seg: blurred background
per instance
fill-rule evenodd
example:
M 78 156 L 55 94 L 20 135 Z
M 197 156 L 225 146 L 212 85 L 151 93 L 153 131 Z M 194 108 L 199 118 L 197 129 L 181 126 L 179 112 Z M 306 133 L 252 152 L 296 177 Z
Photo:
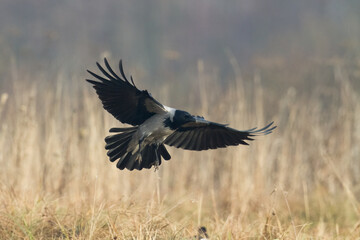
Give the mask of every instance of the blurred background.
M 172 210 L 161 210 L 174 226 L 194 226 L 205 224 L 222 238 L 230 233 L 235 239 L 244 235 L 245 230 L 258 236 L 260 231 L 269 238 L 291 232 L 298 233 L 306 229 L 318 236 L 331 236 L 345 234 L 356 234 L 358 230 L 360 187 L 360 2 L 353 0 L 285 1 L 243 0 L 216 1 L 212 0 L 156 1 L 74 0 L 55 1 L 35 0 L 1 0 L 0 5 L 0 164 L 0 188 L 3 193 L 2 202 L 7 204 L 19 198 L 20 203 L 48 197 L 58 199 L 57 205 L 82 204 L 91 200 L 108 203 L 168 207 Z M 233 128 L 247 129 L 274 121 L 278 127 L 272 134 L 259 138 L 248 146 L 196 153 L 169 148 L 172 157 L 171 161 L 163 163 L 157 173 L 152 170 L 137 172 L 119 171 L 107 158 L 103 141 L 110 127 L 122 126 L 103 110 L 98 97 L 85 79 L 90 77 L 86 70 L 97 71 L 95 61 L 102 62 L 104 57 L 108 57 L 113 68 L 123 59 L 125 73 L 133 75 L 137 87 L 149 90 L 155 98 L 166 105 L 186 110 L 211 120 L 230 124 Z M 255 221 L 272 228 L 248 227 Z M 271 218 L 270 214 L 280 213 L 279 219 Z M 289 219 L 293 220 L 293 230 L 289 230 Z
M 1 4 L 1 36 L 0 40 L 3 65 L 7 63 L 4 58 L 14 57 L 20 66 L 37 67 L 38 70 L 61 70 L 75 72 L 80 74 L 106 51 L 116 59 L 123 58 L 129 66 L 140 66 L 152 75 L 151 80 L 161 81 L 166 73 L 174 75 L 182 74 L 195 65 L 199 58 L 218 67 L 222 78 L 227 79 L 232 71 L 228 60 L 229 51 L 241 65 L 243 71 L 267 64 L 273 67 L 287 64 L 296 66 L 300 60 L 309 61 L 320 61 L 325 59 L 344 58 L 351 59 L 355 65 L 359 52 L 359 1 L 341 1 L 331 0 L 269 3 L 264 0 L 248 0 L 220 2 L 209 0 L 170 2 L 161 0 L 151 1 L 84 1 L 80 0 L 55 2 L 38 0 L 37 1 L 3 0 Z

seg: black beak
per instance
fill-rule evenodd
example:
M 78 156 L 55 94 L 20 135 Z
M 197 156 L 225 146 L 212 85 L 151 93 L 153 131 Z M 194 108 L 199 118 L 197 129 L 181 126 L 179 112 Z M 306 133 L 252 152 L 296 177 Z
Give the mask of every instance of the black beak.
M 198 116 L 193 117 L 193 120 L 194 118 L 193 122 L 200 123 L 208 124 L 208 121 L 203 118 L 204 117 Z

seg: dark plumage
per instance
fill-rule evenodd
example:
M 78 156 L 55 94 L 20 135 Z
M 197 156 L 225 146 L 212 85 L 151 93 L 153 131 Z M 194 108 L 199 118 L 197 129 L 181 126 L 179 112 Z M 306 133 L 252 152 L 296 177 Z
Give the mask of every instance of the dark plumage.
M 133 125 L 133 127 L 123 128 L 113 128 L 109 131 L 115 134 L 105 138 L 107 154 L 112 162 L 118 160 L 116 167 L 122 170 L 126 168 L 130 170 L 157 167 L 161 164 L 161 159 L 169 160 L 171 157 L 164 145 L 165 144 L 179 148 L 198 151 L 210 149 L 223 148 L 229 146 L 235 146 L 240 144 L 247 145 L 246 140 L 252 140 L 254 136 L 270 134 L 277 126 L 273 126 L 273 122 L 261 129 L 254 128 L 245 131 L 241 131 L 231 128 L 226 125 L 208 121 L 201 117 L 192 115 L 185 111 L 174 109 L 161 104 L 155 99 L 145 90 L 139 90 L 135 85 L 132 77 L 128 80 L 124 73 L 121 59 L 119 63 L 119 69 L 121 77 L 114 72 L 105 57 L 104 61 L 106 70 L 98 63 L 96 64 L 105 77 L 100 76 L 88 70 L 91 75 L 98 80 L 85 79 L 92 84 L 102 102 L 104 109 L 110 113 L 118 120 L 123 123 Z

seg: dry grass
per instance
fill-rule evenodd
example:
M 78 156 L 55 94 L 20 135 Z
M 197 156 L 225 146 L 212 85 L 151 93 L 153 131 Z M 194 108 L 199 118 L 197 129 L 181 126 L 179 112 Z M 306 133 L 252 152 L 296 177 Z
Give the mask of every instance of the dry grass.
M 173 160 L 162 164 L 159 171 L 119 171 L 107 160 L 103 139 L 107 135 L 108 128 L 119 125 L 110 115 L 103 110 L 97 96 L 81 77 L 58 74 L 54 81 L 48 81 L 41 72 L 32 74 L 20 71 L 14 62 L 7 86 L 0 90 L 0 239 L 100 239 L 192 239 L 199 226 L 206 226 L 212 239 L 262 238 L 267 239 L 354 238 L 360 234 L 360 207 L 359 203 L 360 189 L 360 100 L 349 79 L 350 71 L 338 64 L 326 65 L 334 82 L 330 85 L 314 84 L 305 92 L 289 87 L 286 92 L 264 89 L 269 83 L 261 78 L 272 78 L 260 72 L 250 77 L 242 77 L 235 59 L 230 59 L 236 76 L 226 87 L 219 84 L 217 72 L 199 60 L 196 80 L 190 83 L 186 109 L 213 120 L 230 123 L 238 129 L 247 129 L 274 120 L 279 127 L 273 134 L 259 138 L 248 147 L 235 147 L 213 151 L 193 152 L 169 148 Z M 169 84 L 161 89 L 149 87 L 154 96 L 163 102 L 176 107 L 181 106 L 169 100 L 170 90 L 176 96 L 177 87 Z M 320 78 L 329 76 L 325 74 L 315 76 Z M 137 79 L 139 87 L 143 80 Z

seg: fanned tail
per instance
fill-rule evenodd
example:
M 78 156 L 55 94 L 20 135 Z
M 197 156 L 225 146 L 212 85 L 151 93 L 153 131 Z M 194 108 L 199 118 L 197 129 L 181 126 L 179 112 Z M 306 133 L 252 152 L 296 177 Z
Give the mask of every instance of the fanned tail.
M 161 157 L 168 161 L 171 157 L 163 144 L 158 145 L 158 144 L 147 145 L 138 150 L 134 152 L 133 149 L 129 150 L 129 143 L 131 142 L 133 135 L 137 130 L 137 127 L 132 127 L 128 128 L 113 128 L 109 131 L 118 133 L 105 138 L 106 145 L 105 147 L 108 151 L 107 155 L 108 155 L 111 162 L 119 160 L 116 165 L 120 170 L 127 169 L 131 171 L 135 169 L 140 170 L 144 168 L 149 169 L 153 166 L 158 167 L 161 163 Z

